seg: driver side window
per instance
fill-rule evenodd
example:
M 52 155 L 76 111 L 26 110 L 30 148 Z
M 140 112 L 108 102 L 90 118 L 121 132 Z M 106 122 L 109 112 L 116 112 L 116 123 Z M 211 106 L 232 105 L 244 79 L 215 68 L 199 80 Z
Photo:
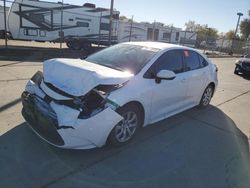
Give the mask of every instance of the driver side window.
M 180 50 L 171 50 L 164 53 L 164 54 L 160 56 L 144 75 L 144 78 L 155 78 L 155 75 L 161 70 L 168 70 L 172 71 L 176 74 L 183 72 L 183 64 L 182 55 Z

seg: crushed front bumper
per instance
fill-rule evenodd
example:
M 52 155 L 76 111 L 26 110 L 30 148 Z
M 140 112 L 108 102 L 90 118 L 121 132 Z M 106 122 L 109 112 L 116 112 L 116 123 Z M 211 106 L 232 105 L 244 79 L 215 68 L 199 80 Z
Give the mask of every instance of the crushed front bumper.
M 52 102 L 48 103 L 43 99 L 39 97 L 34 94 L 31 94 L 25 91 L 22 95 L 22 101 L 23 105 L 22 114 L 25 119 L 33 130 L 43 139 L 49 143 L 55 146 L 63 148 L 80 149 L 87 149 L 97 147 L 101 147 L 105 144 L 110 132 L 116 124 L 122 120 L 121 116 L 109 107 L 105 109 L 93 116 L 86 119 L 80 119 L 76 118 L 71 124 L 63 125 L 58 121 L 67 122 L 69 121 L 61 121 L 71 115 L 68 113 L 63 113 L 66 108 L 68 112 L 72 109 L 64 105 L 60 105 Z

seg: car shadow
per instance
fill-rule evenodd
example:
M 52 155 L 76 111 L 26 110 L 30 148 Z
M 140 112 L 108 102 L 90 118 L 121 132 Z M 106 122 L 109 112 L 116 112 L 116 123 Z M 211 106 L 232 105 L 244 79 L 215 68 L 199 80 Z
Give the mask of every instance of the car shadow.
M 248 75 L 243 74 L 239 74 L 237 75 L 245 79 L 246 80 L 250 80 L 250 74 Z
M 250 75 L 242 75 L 243 78 L 247 80 L 250 80 Z
M 250 180 L 250 170 L 249 145 L 247 137 L 239 130 L 232 119 L 216 107 L 211 106 L 205 110 L 200 110 L 194 108 L 144 128 L 140 130 L 135 138 L 128 144 L 121 147 L 115 147 L 108 145 L 102 148 L 87 150 L 69 150 L 59 149 L 49 145 L 43 141 L 29 129 L 25 122 L 19 125 L 0 136 L 0 187 L 166 187 L 201 187 L 205 188 L 216 187 L 248 187 Z

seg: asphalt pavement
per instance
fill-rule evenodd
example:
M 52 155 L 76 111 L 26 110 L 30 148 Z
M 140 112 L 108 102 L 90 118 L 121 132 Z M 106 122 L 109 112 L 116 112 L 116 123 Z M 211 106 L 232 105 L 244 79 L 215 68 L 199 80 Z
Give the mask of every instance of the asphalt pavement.
M 250 161 L 249 150 L 250 128 L 250 78 L 234 75 L 233 73 L 235 58 L 217 58 L 212 59 L 219 69 L 219 86 L 209 108 L 202 110 L 194 108 L 162 121 L 141 129 L 137 136 L 128 144 L 119 148 L 107 145 L 103 148 L 88 150 L 65 150 L 56 148 L 47 144 L 31 131 L 21 116 L 21 109 L 20 96 L 28 79 L 38 70 L 42 70 L 42 64 L 39 60 L 31 61 L 18 59 L 8 60 L 0 58 L 0 168 L 0 187 L 36 187 L 61 187 L 137 187 L 157 187 L 216 188 L 249 188 L 250 182 Z

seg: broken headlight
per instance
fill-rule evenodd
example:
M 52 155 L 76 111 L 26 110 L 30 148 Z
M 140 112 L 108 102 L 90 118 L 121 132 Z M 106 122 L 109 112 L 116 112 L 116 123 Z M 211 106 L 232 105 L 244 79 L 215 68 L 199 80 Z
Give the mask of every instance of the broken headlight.
M 112 92 L 113 91 L 114 91 L 121 88 L 127 84 L 128 82 L 129 81 L 125 82 L 121 84 L 105 85 L 98 85 L 95 89 L 102 94 L 105 95 Z
M 107 105 L 114 109 L 118 108 L 119 106 L 112 101 L 108 99 L 109 92 L 110 93 L 124 86 L 127 82 L 126 82 L 122 84 L 110 85 L 99 85 L 92 90 L 84 96 L 80 97 L 78 97 L 73 100 L 74 104 L 78 105 L 81 112 L 78 118 L 80 118 L 84 119 L 94 115 L 95 114 L 101 111 L 107 107 Z
M 39 86 L 40 85 L 43 78 L 43 73 L 41 71 L 37 71 L 32 77 L 31 79 L 35 84 Z

